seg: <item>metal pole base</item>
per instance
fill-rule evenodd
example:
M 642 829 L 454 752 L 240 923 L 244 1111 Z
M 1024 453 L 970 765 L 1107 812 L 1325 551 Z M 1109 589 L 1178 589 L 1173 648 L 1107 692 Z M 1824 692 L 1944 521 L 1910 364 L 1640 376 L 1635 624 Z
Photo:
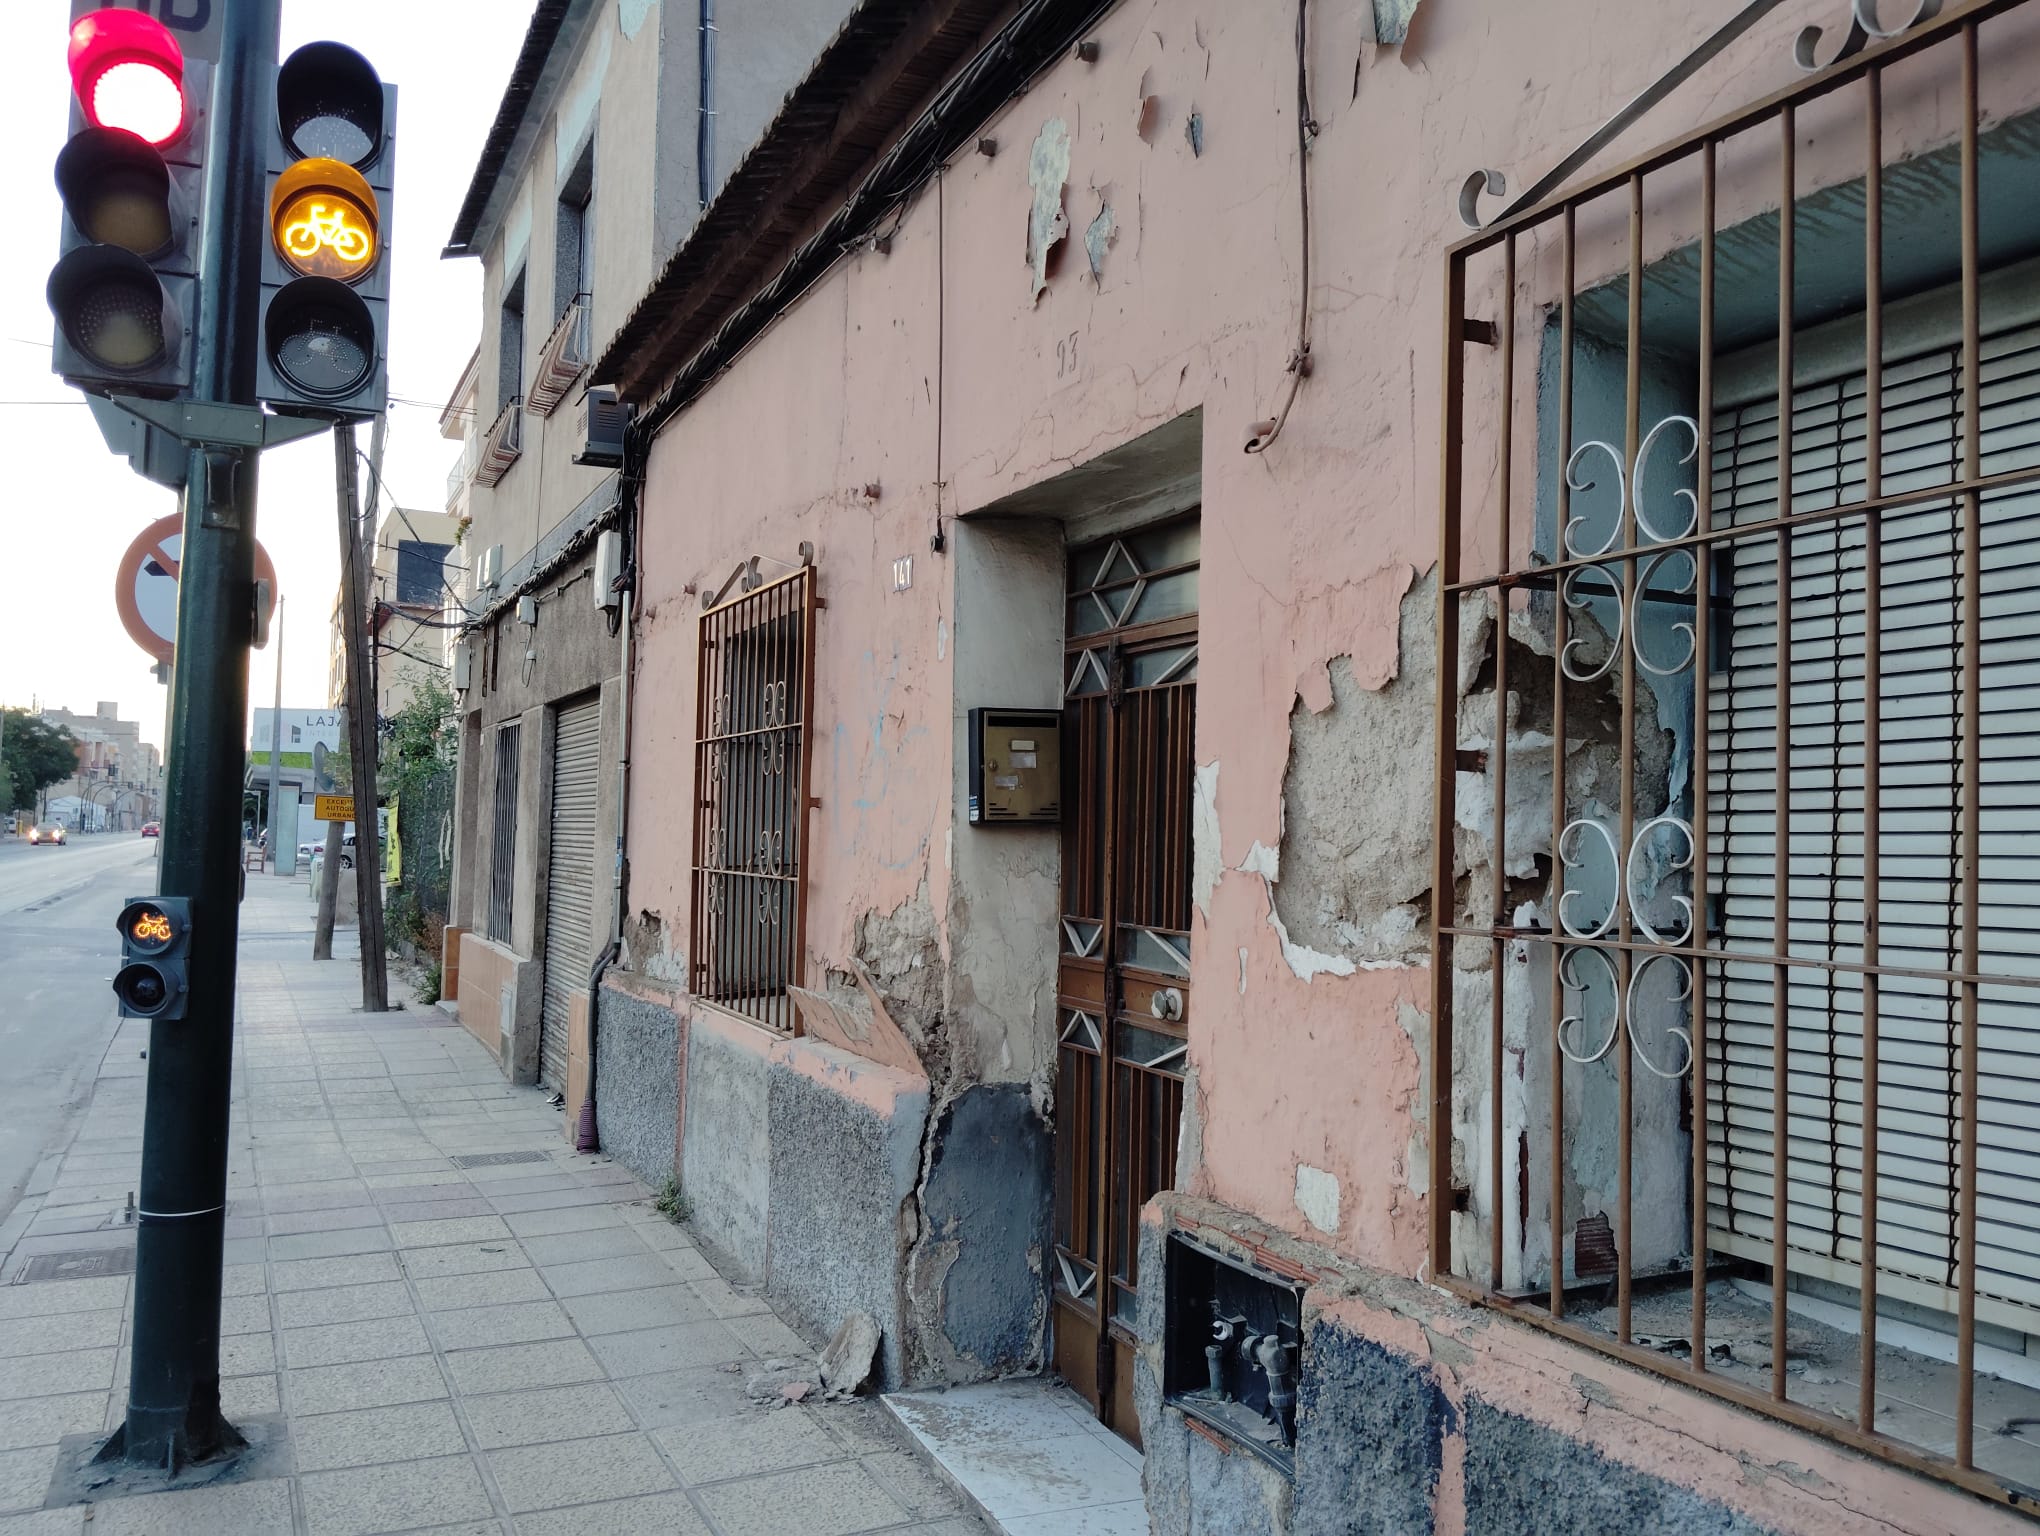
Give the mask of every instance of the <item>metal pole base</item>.
M 215 1386 L 209 1407 L 198 1403 L 185 1411 L 148 1409 L 129 1404 L 126 1423 L 115 1431 L 93 1458 L 94 1464 L 122 1463 L 133 1469 L 159 1472 L 172 1479 L 189 1469 L 245 1450 L 249 1441 L 220 1414 Z
M 250 1419 L 237 1429 L 220 1419 L 215 1398 L 209 1419 L 170 1412 L 159 1423 L 154 1413 L 130 1408 L 128 1426 L 103 1442 L 97 1432 L 64 1437 L 58 1447 L 57 1463 L 44 1503 L 47 1508 L 288 1477 L 296 1468 L 286 1419 L 279 1415 Z M 141 1454 L 139 1434 L 165 1447 L 160 1461 Z M 212 1438 L 215 1449 L 202 1457 L 197 1454 L 197 1439 Z
M 225 1211 L 221 1208 L 176 1218 L 143 1210 L 138 1231 L 134 1331 L 136 1343 L 125 1422 L 95 1457 L 172 1475 L 240 1448 L 246 1440 L 222 1415 L 220 1406 L 219 1325 Z M 152 1039 L 152 1059 L 161 1054 Z

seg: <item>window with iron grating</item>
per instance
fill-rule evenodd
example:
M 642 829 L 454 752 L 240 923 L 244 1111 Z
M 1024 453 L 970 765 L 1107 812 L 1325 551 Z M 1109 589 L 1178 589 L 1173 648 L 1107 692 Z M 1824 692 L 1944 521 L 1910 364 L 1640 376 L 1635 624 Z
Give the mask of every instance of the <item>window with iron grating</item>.
M 808 725 L 814 650 L 815 572 L 805 565 L 792 574 L 731 598 L 701 615 L 698 646 L 694 848 L 690 974 L 693 994 L 782 1033 L 798 1033 L 797 1015 L 787 987 L 800 984 L 805 922 L 804 856 L 810 745 Z

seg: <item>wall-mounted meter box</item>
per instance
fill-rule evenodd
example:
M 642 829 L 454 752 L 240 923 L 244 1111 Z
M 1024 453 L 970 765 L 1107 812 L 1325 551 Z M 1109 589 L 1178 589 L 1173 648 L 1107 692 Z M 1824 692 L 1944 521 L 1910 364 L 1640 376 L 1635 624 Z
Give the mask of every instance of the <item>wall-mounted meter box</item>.
M 1058 710 L 973 708 L 968 713 L 968 822 L 974 826 L 1051 826 L 1059 822 L 1062 785 L 1060 743 L 1062 716 Z

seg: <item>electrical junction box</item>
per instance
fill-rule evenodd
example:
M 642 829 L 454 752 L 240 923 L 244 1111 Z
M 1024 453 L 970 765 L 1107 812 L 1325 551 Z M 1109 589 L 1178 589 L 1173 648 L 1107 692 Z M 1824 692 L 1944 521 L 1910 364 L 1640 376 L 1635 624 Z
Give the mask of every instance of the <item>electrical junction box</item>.
M 620 532 L 614 528 L 603 531 L 598 537 L 593 568 L 594 599 L 596 606 L 605 609 L 613 609 L 620 605 L 621 594 L 614 588 L 622 573 L 622 548 Z
M 1060 743 L 1062 716 L 1059 710 L 979 708 L 968 712 L 968 822 L 974 826 L 1041 826 L 1059 823 L 1062 782 Z
M 632 416 L 632 406 L 619 400 L 614 389 L 592 388 L 584 392 L 577 406 L 574 463 L 581 466 L 620 467 L 624 456 L 624 438 Z

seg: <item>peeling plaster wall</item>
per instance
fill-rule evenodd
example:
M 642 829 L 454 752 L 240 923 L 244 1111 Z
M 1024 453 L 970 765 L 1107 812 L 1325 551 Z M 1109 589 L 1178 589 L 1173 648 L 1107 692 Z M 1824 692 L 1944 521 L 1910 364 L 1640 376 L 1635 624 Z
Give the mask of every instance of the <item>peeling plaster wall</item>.
M 1451 1136 L 1453 1182 L 1480 1190 L 1501 1149 L 1483 1146 L 1487 1093 L 1503 1092 L 1507 1127 L 1524 1130 L 1548 1096 L 1528 1064 L 1513 1082 L 1486 1084 L 1462 1051 L 1451 1127 L 1427 1123 L 1430 968 L 1414 924 L 1430 901 L 1459 900 L 1488 878 L 1478 811 L 1461 828 L 1453 893 L 1427 892 L 1433 686 L 1427 663 L 1439 500 L 1439 341 L 1446 248 L 1462 235 L 1451 194 L 1473 166 L 1498 162 L 1520 188 L 1718 24 L 1694 9 L 1590 0 L 1566 12 L 1455 1 L 1317 8 L 1313 28 L 1313 372 L 1278 443 L 1250 457 L 1240 443 L 1275 404 L 1294 341 L 1297 259 L 1291 34 L 1256 8 L 1160 0 L 1106 14 L 1096 64 L 1058 63 L 983 128 L 1002 152 L 960 155 L 943 176 L 941 259 L 933 194 L 906 207 L 888 253 L 850 254 L 661 434 L 646 487 L 640 721 L 643 758 L 664 768 L 633 778 L 633 899 L 677 948 L 685 931 L 697 596 L 754 551 L 783 560 L 812 539 L 828 608 L 818 626 L 806 972 L 818 986 L 855 956 L 892 957 L 879 985 L 928 1054 L 936 1114 L 975 1077 L 1034 1082 L 1051 1049 L 1039 1006 L 1019 1003 L 1028 966 L 1051 988 L 1052 966 L 990 948 L 1026 944 L 1046 867 L 1010 843 L 991 855 L 1022 875 L 1012 904 L 989 917 L 956 815 L 957 722 L 972 697 L 964 635 L 995 592 L 975 591 L 963 518 L 1200 409 L 1202 538 L 1190 1059 L 1177 1188 L 1247 1215 L 1263 1234 L 1386 1276 L 1418 1274 L 1425 1260 L 1429 1136 Z M 1843 1458 L 1810 1439 L 1631 1379 L 1577 1350 L 1451 1310 L 1449 1354 L 1479 1356 L 1471 1386 L 1436 1378 L 1462 1425 L 1468 1393 L 1634 1467 L 1624 1434 L 1678 1437 L 1677 1417 L 1775 1462 L 1780 1441 L 1840 1486 Z M 1635 150 L 1792 82 L 1789 37 L 1806 22 L 1834 23 L 1829 0 L 1791 0 L 1622 144 Z M 1777 1529 L 1844 1530 L 1829 1507 L 1774 1478 L 1750 1496 L 1734 1457 L 1672 1444 L 1671 1479 Z M 1036 201 L 1027 150 L 1054 120 L 1070 137 L 1062 206 L 1079 225 L 1110 204 L 1117 233 L 1094 271 L 1090 246 L 1064 236 L 1035 282 L 1023 236 Z M 1340 1324 L 1418 1372 L 1439 1371 L 1423 1328 L 1373 1301 Z M 1540 411 L 1516 412 L 1520 546 L 1536 538 L 1532 491 L 1558 470 L 1539 450 Z M 1460 1530 L 1473 1517 L 1464 1431 L 1440 1438 L 1439 1523 Z M 1614 209 L 1580 223 L 1581 286 L 1627 262 L 1626 223 Z M 1964 1500 L 1880 1473 L 1903 1530 L 1926 1532 Z M 1549 978 L 1504 971 L 1506 1043 L 1532 1039 Z M 1803 143 L 1799 173 L 1809 187 L 1856 175 L 1856 138 Z M 1476 752 L 1495 702 L 1469 643 L 1459 744 Z M 1495 978 L 1471 955 L 1454 959 L 1461 1017 L 1485 1017 Z M 1526 1266 L 1536 1221 L 1481 1209 L 1482 1193 L 1454 1236 L 1466 1244 L 1503 1218 Z M 1491 439 L 1468 443 L 1467 506 L 1492 507 Z M 1532 689 L 1517 678 L 1517 763 L 1534 791 Z M 1761 209 L 1776 185 L 1725 179 L 1722 221 Z M 1930 110 L 1889 124 L 1894 153 L 1947 134 Z M 1616 1379 L 1620 1409 L 1586 1411 L 1566 1378 Z M 1651 224 L 1651 257 L 1693 238 L 1690 210 Z M 1525 242 L 1524 281 L 1553 288 L 1556 246 Z M 1532 377 L 1543 318 L 1526 303 L 1517 356 Z M 1519 837 L 1507 876 L 1543 887 L 1537 849 Z M 1647 749 L 1643 771 L 1669 783 L 1677 733 Z M 1401 49 L 1372 40 L 1382 11 L 1411 23 Z M 1469 393 L 1485 405 L 1497 389 L 1492 367 L 1469 369 Z M 1510 616 L 1506 632 L 1537 655 L 1532 613 Z M 1173 1487 L 1151 1439 L 1157 1519 Z M 1602 1152 L 1588 1145 L 1578 1184 L 1598 1190 Z M 1468 311 L 1492 317 L 1500 295 L 1476 282 Z M 1591 749 L 1552 773 L 1605 773 Z M 1484 526 L 1468 538 L 1469 567 L 1491 558 Z M 892 590 L 893 560 L 915 557 L 910 589 Z M 1495 616 L 1467 611 L 1462 631 L 1478 640 Z M 966 995 L 995 974 L 1006 1002 Z M 1670 1183 L 1651 1192 L 1664 1211 L 1684 1200 Z

